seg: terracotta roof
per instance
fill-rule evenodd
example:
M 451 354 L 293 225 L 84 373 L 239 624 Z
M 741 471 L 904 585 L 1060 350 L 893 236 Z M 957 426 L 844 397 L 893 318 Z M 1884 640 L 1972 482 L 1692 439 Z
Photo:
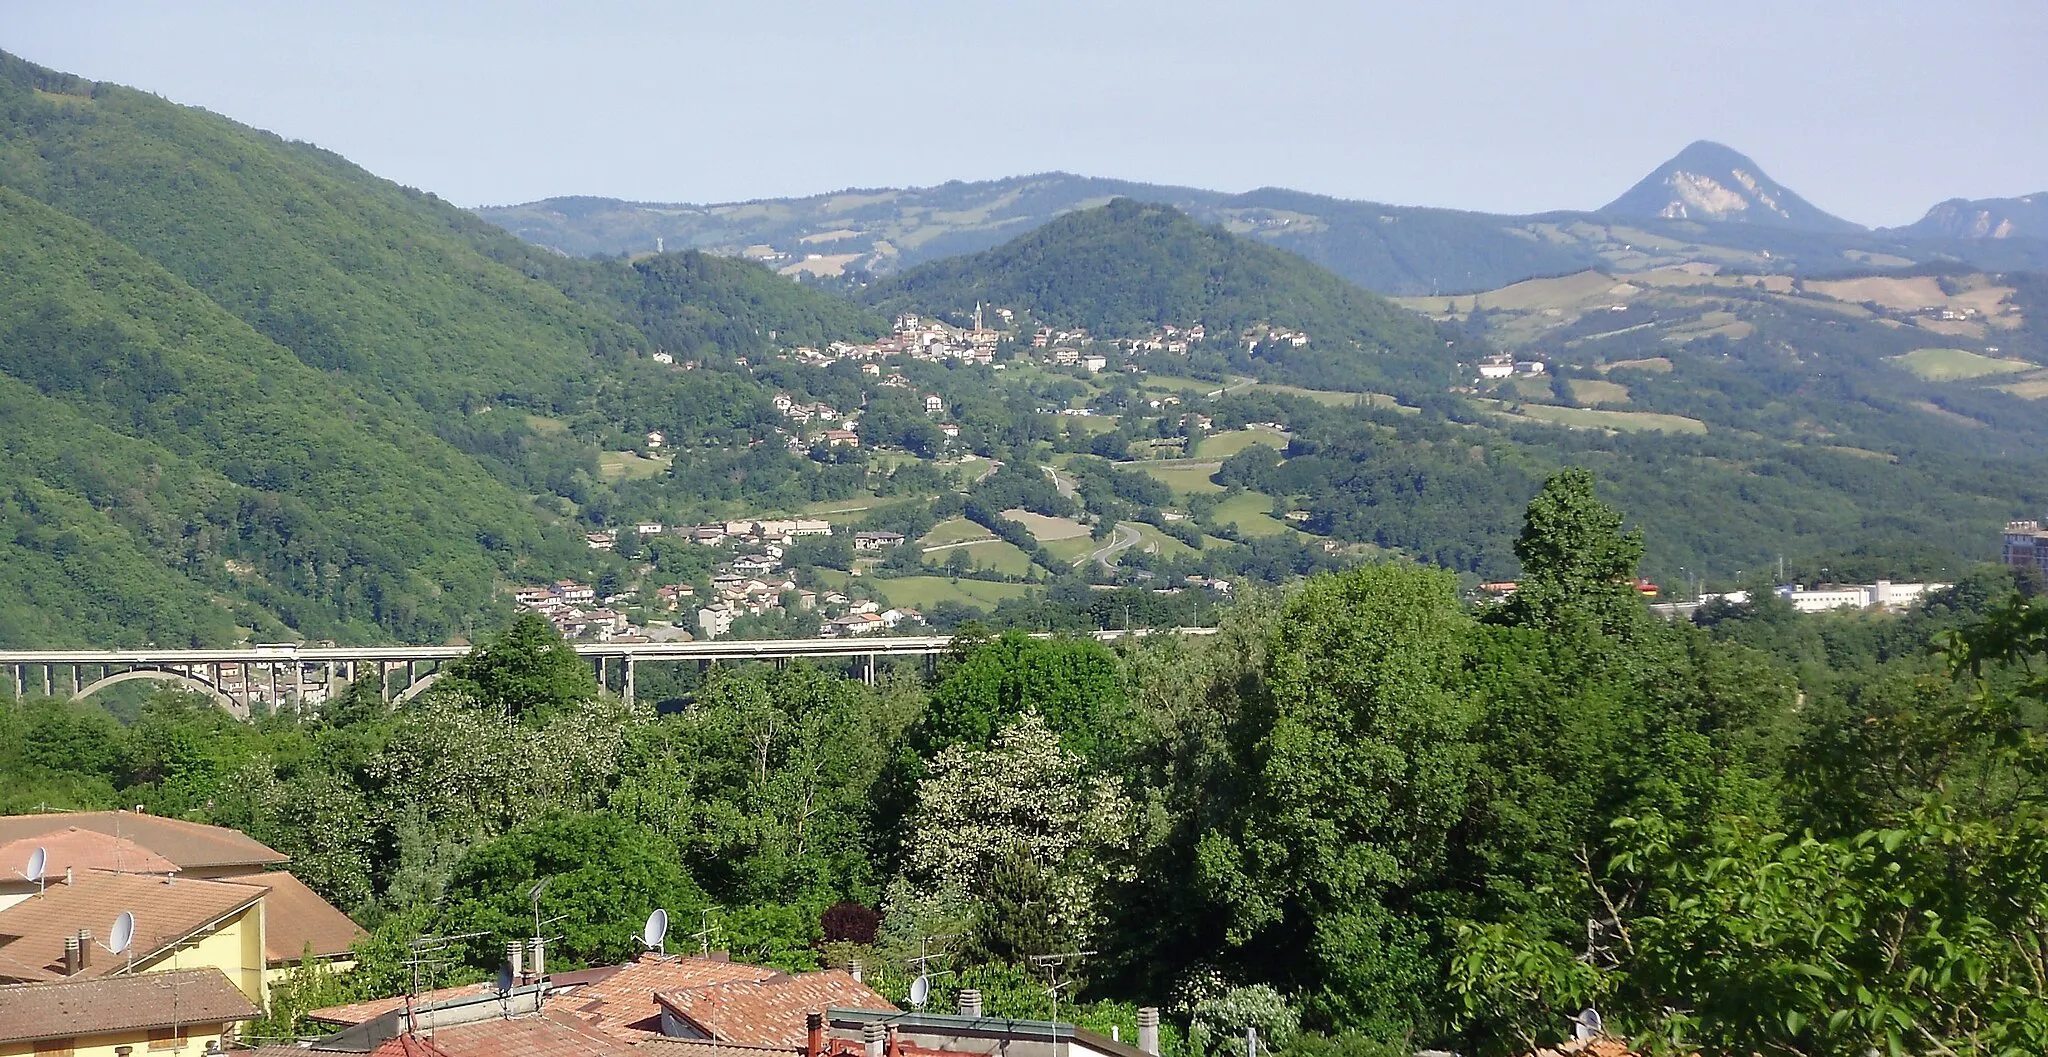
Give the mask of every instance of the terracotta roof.
M 1590 1039 L 1566 1041 L 1555 1047 L 1538 1050 L 1530 1057 L 1637 1057 L 1625 1040 L 1612 1036 L 1602 1035 Z
M 366 933 L 352 920 L 287 871 L 267 871 L 234 877 L 234 883 L 261 886 L 269 890 L 264 900 L 266 959 L 271 964 L 298 962 L 309 947 L 316 959 L 348 955 L 353 943 Z
M 27 837 L 36 837 L 70 827 L 113 834 L 130 839 L 187 870 L 233 866 L 264 867 L 288 862 L 290 858 L 232 829 L 125 810 L 111 811 L 0 816 L 0 841 L 8 842 Z
M 604 979 L 576 990 L 574 998 L 557 1006 L 580 1016 L 585 1022 L 605 1030 L 620 1030 L 637 1033 L 658 1031 L 656 993 L 722 984 L 766 980 L 784 975 L 775 970 L 719 959 L 646 954 Z
M 75 826 L 67 826 L 46 833 L 19 838 L 0 844 L 0 870 L 20 871 L 36 848 L 43 848 L 47 855 L 44 876 L 46 880 L 60 881 L 67 871 L 107 870 L 131 873 L 162 874 L 177 872 L 179 865 L 129 839 Z M 11 882 L 22 880 L 17 874 L 9 873 L 4 878 Z
M 209 1025 L 243 1021 L 262 1014 L 218 968 L 207 968 L 0 987 L 0 1044 L 166 1027 L 174 1024 Z
M 738 1043 L 696 1039 L 677 1039 L 656 1037 L 638 1041 L 633 1052 L 640 1057 L 793 1057 L 804 1053 L 804 1047 L 774 1047 L 749 1045 Z
M 77 874 L 71 884 L 56 884 L 0 912 L 0 980 L 35 981 L 63 978 L 64 939 L 84 928 L 103 944 L 116 917 L 125 910 L 135 913 L 135 932 L 129 952 L 134 963 L 144 964 L 172 944 L 217 921 L 261 900 L 266 890 L 249 884 L 194 880 L 176 880 L 99 871 Z M 97 949 L 90 951 L 89 964 L 71 979 L 102 977 L 125 966 L 132 959 Z
M 842 969 L 715 985 L 680 991 L 665 991 L 655 996 L 663 1007 L 684 1017 L 715 1039 L 761 1046 L 796 1047 L 806 1042 L 806 1015 L 832 1006 L 893 1012 L 897 1008 Z

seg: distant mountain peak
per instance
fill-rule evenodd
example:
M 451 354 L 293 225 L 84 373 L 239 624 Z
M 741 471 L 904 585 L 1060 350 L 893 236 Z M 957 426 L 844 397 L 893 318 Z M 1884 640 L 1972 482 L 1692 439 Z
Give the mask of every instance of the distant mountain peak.
M 1608 214 L 1717 223 L 1741 223 L 1816 231 L 1847 232 L 1864 230 L 1856 225 L 1818 209 L 1771 178 L 1749 157 L 1727 146 L 1702 139 L 1692 143 L 1600 211 Z

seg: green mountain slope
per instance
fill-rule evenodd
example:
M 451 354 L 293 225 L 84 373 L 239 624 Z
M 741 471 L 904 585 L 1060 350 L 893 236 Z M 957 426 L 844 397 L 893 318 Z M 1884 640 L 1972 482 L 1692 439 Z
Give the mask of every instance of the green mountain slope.
M 1303 369 L 1343 366 L 1353 373 L 1358 386 L 1425 387 L 1447 379 L 1437 331 L 1423 319 L 1298 257 L 1196 222 L 1174 208 L 1120 199 L 1105 206 L 1065 215 L 996 249 L 925 264 L 874 286 L 867 295 L 881 306 L 963 316 L 978 302 L 1028 310 L 1037 320 L 1057 326 L 1080 326 L 1103 338 L 1142 335 L 1160 325 L 1202 323 L 1226 342 L 1244 328 L 1265 324 L 1307 331 L 1311 344 L 1285 352 L 1285 361 Z
M 87 82 L 0 53 L 0 374 L 9 413 L 0 425 L 7 474 L 0 510 L 0 581 L 14 605 L 0 623 L 0 642 L 229 642 L 245 636 L 439 640 L 496 618 L 505 581 L 595 569 L 564 515 L 605 503 L 599 448 L 618 444 L 618 423 L 651 416 L 678 441 L 729 431 L 767 397 L 724 358 L 775 348 L 784 334 L 818 341 L 878 333 L 873 314 L 739 260 L 677 256 L 633 263 L 566 260 L 540 251 L 441 201 L 376 178 L 337 156 L 120 86 Z M 649 371 L 656 346 L 728 364 L 727 372 Z
M 310 635 L 362 633 L 373 627 L 412 638 L 444 636 L 467 616 L 490 609 L 494 579 L 543 546 L 540 521 L 519 497 L 402 411 L 356 395 L 262 336 L 182 281 L 93 229 L 8 189 L 0 188 L 0 371 L 10 377 L 24 413 L 7 416 L 19 470 L 79 498 L 169 569 L 263 603 Z M 103 483 L 78 460 L 122 468 Z

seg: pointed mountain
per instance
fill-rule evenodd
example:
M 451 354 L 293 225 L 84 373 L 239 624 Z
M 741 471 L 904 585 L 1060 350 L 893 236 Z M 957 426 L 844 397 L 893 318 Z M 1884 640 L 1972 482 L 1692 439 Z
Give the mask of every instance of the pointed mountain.
M 1964 239 L 2002 239 L 2015 237 L 2048 238 L 2048 191 L 2020 197 L 1971 200 L 1958 198 L 1945 201 L 1932 207 L 1922 219 L 1895 232 L 1902 235 Z
M 1703 140 L 1694 142 L 1599 211 L 1611 215 L 1699 221 L 1711 223 L 1739 223 L 1798 230 L 1845 233 L 1863 231 L 1863 227 L 1824 212 L 1769 177 L 1753 160 L 1730 147 Z

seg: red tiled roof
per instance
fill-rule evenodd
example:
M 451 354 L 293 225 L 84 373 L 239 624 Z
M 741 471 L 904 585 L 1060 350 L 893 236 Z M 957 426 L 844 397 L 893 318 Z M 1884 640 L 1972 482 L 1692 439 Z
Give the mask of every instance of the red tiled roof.
M 147 874 L 164 874 L 179 871 L 178 865 L 129 839 L 75 826 L 67 826 L 40 834 L 22 837 L 0 844 L 0 870 L 20 871 L 36 848 L 44 849 L 47 856 L 44 879 L 60 882 L 67 871 L 103 870 Z M 20 877 L 11 873 L 5 876 L 7 881 L 19 881 Z
M 1602 1035 L 1590 1039 L 1566 1041 L 1555 1047 L 1538 1050 L 1530 1057 L 1637 1057 L 1626 1041 L 1612 1036 Z
M 651 1032 L 658 1030 L 658 1023 L 649 1023 L 660 1014 L 655 997 L 657 992 L 689 989 L 722 984 L 760 981 L 782 976 L 778 971 L 720 959 L 647 955 L 625 966 L 606 979 L 577 989 L 573 1000 L 560 1004 L 594 1026 L 608 1031 Z
M 326 901 L 292 874 L 285 871 L 267 871 L 233 878 L 236 883 L 261 886 L 269 890 L 264 900 L 266 959 L 272 965 L 298 962 L 309 947 L 316 958 L 330 958 L 349 954 L 353 942 L 366 933 L 352 919 Z
M 833 1007 L 893 1011 L 897 1008 L 842 969 L 780 977 L 721 984 L 678 991 L 665 991 L 655 996 L 662 1007 L 688 1019 L 714 1039 L 760 1046 L 795 1047 L 806 1041 L 806 1014 Z
M 73 827 L 120 836 L 133 841 L 171 861 L 184 870 L 230 866 L 264 867 L 288 862 L 290 858 L 232 829 L 125 810 L 0 816 L 0 841 L 10 842 Z
M 207 968 L 89 979 L 72 978 L 53 982 L 0 987 L 0 1044 L 167 1027 L 177 1023 L 192 1026 L 234 1023 L 262 1014 L 218 968 Z
M 105 944 L 114 920 L 124 910 L 135 914 L 135 930 L 129 954 L 117 957 L 97 948 L 90 952 L 89 964 L 71 979 L 104 976 L 130 963 L 144 964 L 176 942 L 261 900 L 266 890 L 253 885 L 215 881 L 166 879 L 98 871 L 76 875 L 72 884 L 56 884 L 0 912 L 0 980 L 37 981 L 63 978 L 65 939 L 86 928 L 97 943 Z
M 631 1043 L 584 1026 L 554 1010 L 537 1016 L 488 1020 L 437 1029 L 431 1036 L 431 1045 L 443 1057 L 631 1057 Z

